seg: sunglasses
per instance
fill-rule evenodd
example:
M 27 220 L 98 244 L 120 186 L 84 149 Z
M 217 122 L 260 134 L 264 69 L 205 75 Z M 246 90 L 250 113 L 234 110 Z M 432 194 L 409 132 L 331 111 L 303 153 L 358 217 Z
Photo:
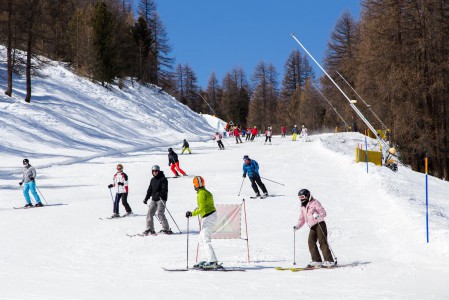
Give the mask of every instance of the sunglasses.
M 152 170 L 153 173 L 157 172 L 156 173 L 160 171 L 158 170 Z

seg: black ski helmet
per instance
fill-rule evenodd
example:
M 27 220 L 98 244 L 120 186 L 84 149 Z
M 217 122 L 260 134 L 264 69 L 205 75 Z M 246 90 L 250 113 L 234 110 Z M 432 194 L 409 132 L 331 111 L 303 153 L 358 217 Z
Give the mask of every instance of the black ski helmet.
M 23 165 L 28 165 L 29 164 L 29 160 L 25 158 L 24 160 L 23 158 Z
M 309 190 L 305 189 L 301 189 L 298 193 L 298 195 L 302 202 L 304 200 L 310 201 L 311 199 L 311 194 Z
M 168 152 L 172 152 L 174 150 L 172 148 L 168 148 Z

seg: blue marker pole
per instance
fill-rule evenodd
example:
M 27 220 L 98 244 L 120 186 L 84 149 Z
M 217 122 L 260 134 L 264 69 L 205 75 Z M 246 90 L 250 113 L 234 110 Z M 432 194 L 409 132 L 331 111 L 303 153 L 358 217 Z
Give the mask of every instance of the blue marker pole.
M 367 139 L 365 135 L 365 144 L 366 152 L 365 156 L 366 160 L 367 174 L 368 172 L 368 154 L 367 143 Z
M 426 233 L 427 243 L 429 243 L 429 225 L 428 206 L 428 158 L 425 158 L 425 183 L 426 209 Z

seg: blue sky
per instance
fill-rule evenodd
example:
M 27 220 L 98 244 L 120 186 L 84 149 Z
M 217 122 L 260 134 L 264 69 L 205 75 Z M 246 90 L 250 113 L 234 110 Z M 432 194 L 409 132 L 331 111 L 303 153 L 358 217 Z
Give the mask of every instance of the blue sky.
M 354 0 L 203 0 L 157 0 L 159 14 L 167 29 L 168 37 L 173 49 L 172 54 L 176 59 L 176 65 L 188 63 L 194 70 L 198 78 L 198 84 L 205 88 L 211 73 L 215 72 L 220 83 L 226 72 L 230 71 L 234 66 L 242 67 L 246 73 L 249 81 L 256 65 L 261 61 L 273 64 L 280 75 L 279 80 L 281 81 L 284 69 L 284 64 L 292 50 L 300 48 L 289 34 L 293 33 L 315 58 L 321 63 L 327 47 L 327 43 L 337 21 L 342 14 L 344 10 L 349 10 L 358 21 L 360 10 L 360 0 Z M 310 59 L 314 67 L 317 76 L 323 75 Z M 137 6 L 138 0 L 133 0 Z

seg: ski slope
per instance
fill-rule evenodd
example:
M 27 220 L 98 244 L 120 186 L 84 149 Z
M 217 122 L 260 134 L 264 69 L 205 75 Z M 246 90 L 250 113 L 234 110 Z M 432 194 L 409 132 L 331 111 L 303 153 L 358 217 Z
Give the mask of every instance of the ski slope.
M 425 223 L 424 175 L 401 166 L 397 173 L 370 165 L 368 174 L 365 164 L 355 164 L 353 155 L 355 146 L 365 138 L 357 133 L 326 134 L 311 136 L 311 143 L 293 142 L 288 138 L 273 137 L 273 145 L 264 145 L 261 139 L 237 145 L 232 138 L 224 139 L 226 151 L 219 151 L 210 137 L 219 121 L 205 120 L 168 96 L 158 94 L 157 89 L 130 85 L 124 91 L 113 87 L 108 91 L 75 75 L 60 64 L 46 68 L 47 78 L 37 79 L 33 91 L 39 97 L 29 105 L 17 100 L 23 98 L 23 79 L 17 79 L 14 100 L 0 95 L 1 146 L 0 151 L 0 299 L 334 299 L 447 299 L 449 295 L 447 280 L 449 276 L 449 183 L 429 176 L 430 243 L 426 244 Z M 246 242 L 242 240 L 213 240 L 218 259 L 226 265 L 248 268 L 247 272 L 165 272 L 161 267 L 180 268 L 186 267 L 187 223 L 184 212 L 196 208 L 196 196 L 190 176 L 169 180 L 168 208 L 183 234 L 131 238 L 127 235 L 144 231 L 147 208 L 142 202 L 151 177 L 151 166 L 157 164 L 170 177 L 166 148 L 171 146 L 179 155 L 183 137 L 189 141 L 193 154 L 180 156 L 181 166 L 188 175 L 202 175 L 217 204 L 237 204 L 246 199 L 251 263 L 246 263 Z M 299 214 L 298 190 L 307 187 L 327 210 L 328 239 L 341 268 L 300 272 L 276 271 L 275 266 L 293 266 L 293 229 Z M 129 202 L 136 216 L 113 220 L 99 220 L 112 214 L 111 196 L 107 188 L 119 162 L 129 177 Z M 21 162 L 25 156 L 38 169 L 37 185 L 49 204 L 63 203 L 65 205 L 23 210 L 12 209 L 25 204 L 18 183 L 21 177 Z M 284 186 L 262 179 L 273 197 L 263 199 L 248 199 L 253 193 L 248 179 L 244 180 L 241 195 L 237 197 L 242 181 L 242 158 L 245 154 L 259 162 L 261 176 L 284 184 Z M 296 234 L 296 266 L 305 266 L 310 260 L 307 244 L 308 228 L 303 227 Z M 190 218 L 189 267 L 195 262 L 198 221 Z M 171 229 L 177 233 L 177 227 L 167 213 Z M 0 78 L 4 77 L 4 65 L 0 65 Z M 4 90 L 5 82 L 0 79 L 0 89 Z

